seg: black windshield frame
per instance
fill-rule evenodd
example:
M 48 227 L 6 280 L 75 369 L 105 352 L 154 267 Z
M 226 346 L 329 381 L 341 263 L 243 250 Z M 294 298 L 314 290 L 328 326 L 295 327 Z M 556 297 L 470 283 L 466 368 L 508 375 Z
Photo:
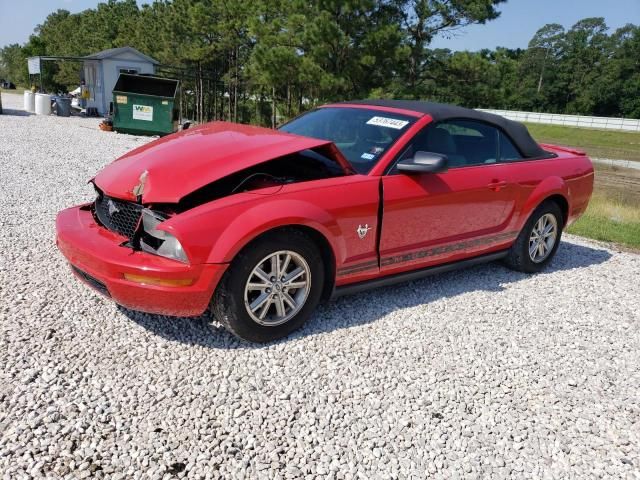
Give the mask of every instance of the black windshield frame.
M 321 139 L 333 142 L 356 172 L 363 174 L 368 174 L 384 155 L 406 132 L 419 118 L 414 116 L 372 108 L 342 107 L 321 107 L 305 113 L 282 125 L 277 129 L 289 133 Z M 309 117 L 314 117 L 314 123 L 308 123 Z M 350 120 L 353 124 L 349 125 Z

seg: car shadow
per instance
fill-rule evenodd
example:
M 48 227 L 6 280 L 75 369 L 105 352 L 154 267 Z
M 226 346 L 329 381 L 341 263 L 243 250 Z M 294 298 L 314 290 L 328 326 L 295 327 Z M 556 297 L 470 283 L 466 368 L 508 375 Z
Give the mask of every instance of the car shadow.
M 528 278 L 529 274 L 512 271 L 498 262 L 495 262 L 437 275 L 414 281 L 377 289 L 355 295 L 347 296 L 320 305 L 304 327 L 286 338 L 269 344 L 252 344 L 238 339 L 216 323 L 211 323 L 208 312 L 199 317 L 183 318 L 148 314 L 131 310 L 118 306 L 119 310 L 127 317 L 154 334 L 171 341 L 215 349 L 254 349 L 341 329 L 345 329 L 373 322 L 395 311 L 433 302 L 444 297 L 448 298 L 474 291 L 498 292 L 504 290 L 504 286 Z M 584 268 L 606 262 L 612 255 L 606 250 L 563 242 L 551 265 L 539 275 L 562 271 Z

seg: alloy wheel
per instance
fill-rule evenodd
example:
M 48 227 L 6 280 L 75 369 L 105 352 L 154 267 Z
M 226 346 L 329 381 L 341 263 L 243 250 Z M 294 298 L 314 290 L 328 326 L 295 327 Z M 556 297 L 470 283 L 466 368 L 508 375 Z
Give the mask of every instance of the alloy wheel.
M 531 260 L 535 263 L 541 263 L 548 257 L 553 250 L 557 239 L 558 231 L 558 226 L 556 217 L 550 213 L 546 213 L 536 222 L 532 230 L 529 240 L 529 255 Z
M 282 250 L 271 254 L 262 259 L 252 270 L 245 285 L 244 299 L 247 312 L 254 321 L 263 326 L 275 326 L 283 324 L 293 318 L 303 307 L 308 297 L 311 285 L 311 270 L 303 257 L 295 252 L 287 250 Z

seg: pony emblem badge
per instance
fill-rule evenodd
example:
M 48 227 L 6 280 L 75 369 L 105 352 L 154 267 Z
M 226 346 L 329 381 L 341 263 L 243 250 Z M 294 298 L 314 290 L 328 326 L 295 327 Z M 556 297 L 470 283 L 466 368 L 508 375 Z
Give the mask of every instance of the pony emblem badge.
M 368 224 L 363 225 L 365 226 L 359 225 L 358 227 L 356 230 L 356 231 L 358 235 L 361 240 L 364 239 L 371 227 L 368 226 Z

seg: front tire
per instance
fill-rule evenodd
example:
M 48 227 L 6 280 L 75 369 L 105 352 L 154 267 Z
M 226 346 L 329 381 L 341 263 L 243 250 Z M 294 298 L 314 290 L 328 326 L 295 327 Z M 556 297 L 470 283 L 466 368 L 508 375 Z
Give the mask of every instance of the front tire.
M 552 201 L 546 201 L 536 208 L 521 231 L 515 242 L 510 249 L 505 261 L 508 267 L 518 271 L 529 273 L 535 273 L 544 269 L 555 255 L 560 243 L 564 221 L 562 212 L 557 204 Z
M 234 335 L 244 340 L 261 343 L 276 340 L 286 336 L 303 325 L 320 301 L 324 283 L 324 270 L 320 254 L 311 238 L 298 230 L 287 230 L 267 234 L 257 239 L 239 253 L 229 267 L 217 288 L 212 300 L 212 310 L 215 317 Z

